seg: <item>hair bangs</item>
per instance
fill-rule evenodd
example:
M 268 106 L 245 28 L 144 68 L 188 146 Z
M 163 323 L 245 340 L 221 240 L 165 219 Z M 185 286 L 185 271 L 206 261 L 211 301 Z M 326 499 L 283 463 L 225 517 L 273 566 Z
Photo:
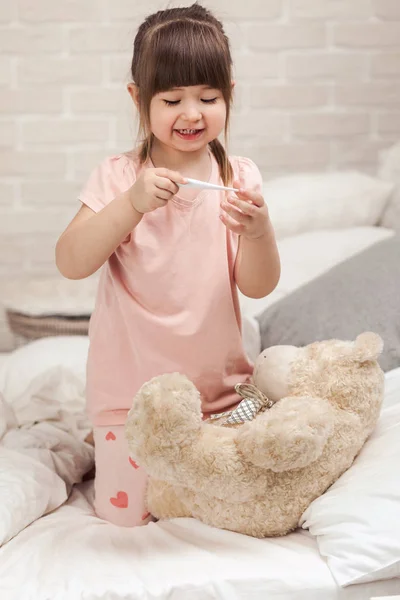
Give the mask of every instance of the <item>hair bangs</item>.
M 229 54 L 214 31 L 212 27 L 193 22 L 181 22 L 177 21 L 161 27 L 155 32 L 151 41 L 151 59 L 147 62 L 149 69 L 146 75 L 146 80 L 152 86 L 151 95 L 177 87 L 207 85 L 219 90 L 229 90 L 231 83 L 231 62 Z

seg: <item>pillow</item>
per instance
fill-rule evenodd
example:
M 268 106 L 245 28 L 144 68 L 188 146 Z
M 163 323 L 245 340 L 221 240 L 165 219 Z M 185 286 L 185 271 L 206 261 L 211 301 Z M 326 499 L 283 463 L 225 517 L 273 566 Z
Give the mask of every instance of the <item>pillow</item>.
M 327 271 L 335 265 L 356 254 L 379 241 L 394 236 L 393 231 L 378 227 L 356 227 L 343 230 L 328 230 L 307 232 L 278 241 L 278 245 L 282 268 L 281 278 L 275 290 L 265 298 L 257 299 L 249 298 L 239 293 L 241 307 L 246 315 L 254 316 L 259 315 L 267 308 L 296 289 Z
M 0 368 L 0 393 L 11 403 L 21 395 L 35 378 L 54 367 L 64 367 L 70 370 L 79 378 L 85 380 L 86 363 L 89 341 L 87 336 L 69 336 L 64 337 L 54 337 L 42 338 L 26 345 L 10 353 Z
M 393 183 L 382 181 L 361 173 L 349 171 L 347 172 L 294 175 L 273 180 L 264 184 L 263 189 L 265 199 L 269 208 L 270 216 L 278 239 L 303 232 L 313 230 L 341 228 L 360 226 L 373 226 L 378 223 L 394 188 Z
M 395 187 L 390 199 L 383 213 L 380 223 L 383 227 L 388 227 L 400 232 L 400 142 L 394 146 L 382 152 L 379 158 L 379 163 L 378 176 L 383 180 L 390 182 L 395 183 Z
M 242 316 L 242 341 L 244 350 L 247 357 L 254 363 L 261 351 L 261 339 L 259 325 L 257 320 L 253 317 L 244 313 Z
M 398 403 L 400 403 L 400 393 L 399 389 L 400 375 L 400 368 L 397 368 L 386 373 L 385 378 L 385 388 L 384 407 L 386 408 Z
M 379 361 L 385 372 L 400 366 L 400 311 L 399 307 L 400 285 L 400 235 L 396 235 L 373 246 L 340 264 L 318 278 L 305 285 L 266 310 L 258 319 L 260 326 L 262 347 L 287 344 L 301 347 L 315 341 L 333 338 L 354 340 L 358 334 L 368 330 L 378 333 L 384 339 L 384 349 Z
M 396 577 L 400 577 L 400 479 L 399 474 L 400 452 L 400 402 L 392 404 L 383 408 L 379 422 L 374 432 L 351 467 L 320 497 L 313 501 L 302 516 L 300 524 L 316 537 L 320 552 L 326 559 L 332 574 L 340 586 L 369 582 Z M 399 400 L 400 392 L 400 374 L 397 373 L 397 394 Z

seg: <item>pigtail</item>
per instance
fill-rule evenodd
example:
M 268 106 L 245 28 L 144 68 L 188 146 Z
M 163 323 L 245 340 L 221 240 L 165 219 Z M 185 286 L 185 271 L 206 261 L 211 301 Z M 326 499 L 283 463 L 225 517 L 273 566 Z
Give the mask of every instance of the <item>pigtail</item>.
M 152 144 L 153 144 L 154 134 L 150 132 L 149 134 L 141 144 L 140 146 L 139 155 L 140 164 L 144 164 L 151 156 Z
M 233 170 L 227 153 L 224 147 L 217 138 L 208 144 L 218 164 L 221 178 L 225 186 L 231 186 L 233 182 Z

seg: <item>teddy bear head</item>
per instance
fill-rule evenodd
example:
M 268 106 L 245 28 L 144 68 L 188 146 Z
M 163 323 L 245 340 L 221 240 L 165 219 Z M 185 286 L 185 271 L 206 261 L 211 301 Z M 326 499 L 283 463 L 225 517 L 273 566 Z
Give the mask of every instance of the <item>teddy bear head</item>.
M 315 342 L 302 348 L 290 346 L 276 346 L 268 348 L 261 353 L 255 363 L 253 378 L 254 385 L 269 398 L 275 402 L 286 396 L 315 396 L 327 399 L 340 408 L 365 414 L 365 406 L 360 402 L 360 398 L 371 398 L 371 392 L 381 390 L 383 373 L 377 361 L 383 347 L 383 342 L 378 334 L 367 332 L 359 335 L 355 341 L 344 341 L 333 339 Z

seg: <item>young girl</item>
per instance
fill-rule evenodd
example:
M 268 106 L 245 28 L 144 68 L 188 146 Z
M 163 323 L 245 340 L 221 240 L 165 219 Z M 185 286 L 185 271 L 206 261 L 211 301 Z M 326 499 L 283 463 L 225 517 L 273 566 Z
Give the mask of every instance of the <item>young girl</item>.
M 253 369 L 243 350 L 237 287 L 247 296 L 258 298 L 268 294 L 276 287 L 280 272 L 279 257 L 267 207 L 261 194 L 262 179 L 259 170 L 249 158 L 228 156 L 217 138 L 224 129 L 226 142 L 233 88 L 229 43 L 221 24 L 208 10 L 196 3 L 189 7 L 168 9 L 149 16 L 139 28 L 135 39 L 129 92 L 138 110 L 144 141 L 134 150 L 106 158 L 91 174 L 79 197 L 82 206 L 57 243 L 56 258 L 58 268 L 65 277 L 76 279 L 88 277 L 103 265 L 95 308 L 90 324 L 90 345 L 87 368 L 87 406 L 93 423 L 96 461 L 95 492 L 95 510 L 99 516 L 116 524 L 130 526 L 148 523 L 144 498 L 146 475 L 130 458 L 123 425 L 135 395 L 143 383 L 162 373 L 178 371 L 188 376 L 201 392 L 203 416 L 233 408 L 241 401 L 234 389 L 234 384 L 249 381 Z M 201 191 L 177 186 L 185 183 L 187 177 L 241 189 L 237 194 L 211 190 Z

